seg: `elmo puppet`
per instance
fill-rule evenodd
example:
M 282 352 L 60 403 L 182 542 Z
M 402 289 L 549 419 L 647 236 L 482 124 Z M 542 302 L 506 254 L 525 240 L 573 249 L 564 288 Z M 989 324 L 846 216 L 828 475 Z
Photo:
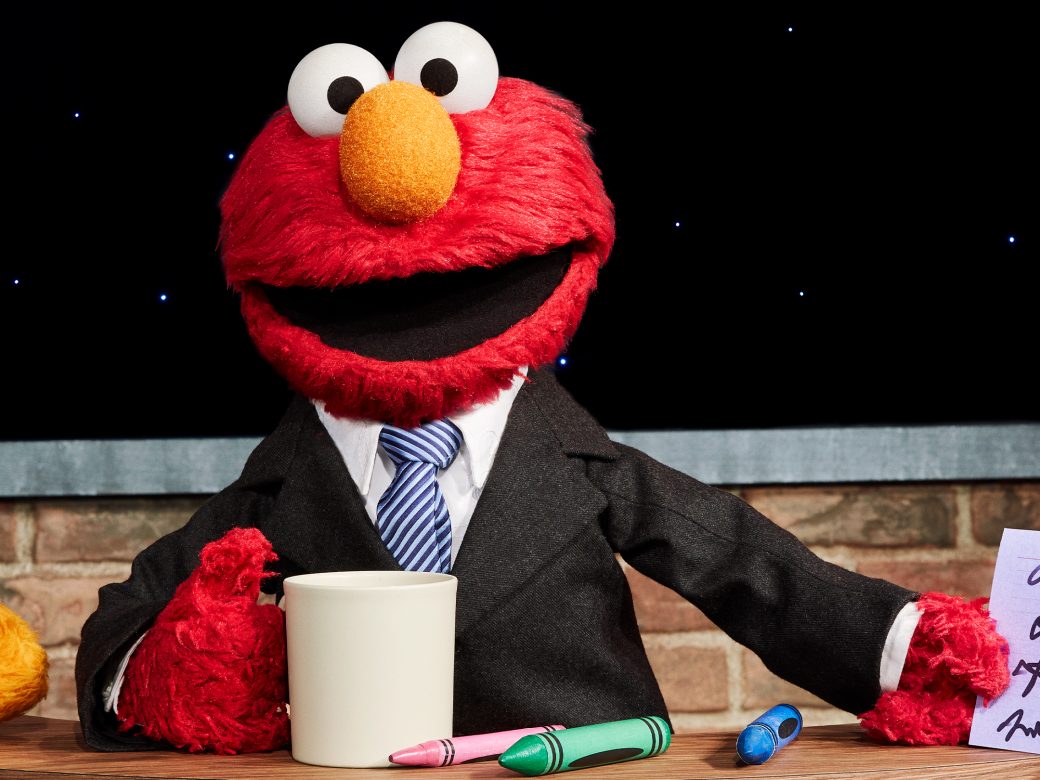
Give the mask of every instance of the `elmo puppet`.
M 85 624 L 77 664 L 80 716 L 89 746 L 122 751 L 162 744 L 228 753 L 281 747 L 288 740 L 283 615 L 274 604 L 257 605 L 259 590 L 280 597 L 285 576 L 318 571 L 401 568 L 383 523 L 383 501 L 397 476 L 387 435 L 450 424 L 462 446 L 436 464 L 437 496 L 417 512 L 408 567 L 448 570 L 458 578 L 455 675 L 456 735 L 551 723 L 577 725 L 667 712 L 642 645 L 625 576 L 616 556 L 684 596 L 779 675 L 861 718 L 870 733 L 889 740 L 929 744 L 965 740 L 976 694 L 994 698 L 1008 685 L 1006 646 L 979 601 L 917 593 L 825 563 L 749 505 L 613 441 L 546 371 L 574 332 L 614 240 L 613 211 L 586 142 L 587 129 L 573 103 L 533 83 L 499 76 L 494 51 L 477 31 L 442 22 L 420 29 L 403 44 L 391 75 L 366 50 L 343 43 L 321 47 L 300 61 L 289 82 L 288 106 L 272 117 L 245 155 L 221 203 L 223 264 L 256 347 L 299 394 L 277 428 L 254 450 L 239 479 L 208 502 L 186 525 L 139 554 L 129 580 L 101 589 L 99 610 Z

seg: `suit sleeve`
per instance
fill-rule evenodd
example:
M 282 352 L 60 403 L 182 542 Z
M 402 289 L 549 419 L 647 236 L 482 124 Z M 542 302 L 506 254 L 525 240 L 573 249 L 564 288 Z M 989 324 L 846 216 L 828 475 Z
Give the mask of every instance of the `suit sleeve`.
M 589 462 L 589 476 L 608 499 L 604 527 L 614 549 L 637 570 L 671 588 L 694 604 L 731 637 L 757 654 L 772 672 L 838 707 L 857 715 L 873 707 L 880 694 L 880 666 L 886 639 L 898 612 L 918 595 L 888 582 L 860 575 L 821 560 L 791 535 L 734 495 L 704 484 L 624 445 L 616 445 L 622 456 L 615 460 Z
M 133 562 L 130 577 L 124 582 L 106 585 L 99 590 L 99 606 L 84 624 L 76 660 L 76 677 L 79 717 L 87 745 L 97 750 L 118 751 L 150 749 L 160 747 L 155 742 L 116 731 L 117 722 L 113 713 L 104 711 L 103 689 L 130 647 L 171 599 L 176 588 L 197 567 L 202 547 L 224 535 L 231 527 L 256 526 L 269 500 L 265 495 L 240 489 L 232 485 L 211 499 L 199 509 L 184 527 L 160 539 L 141 552 Z

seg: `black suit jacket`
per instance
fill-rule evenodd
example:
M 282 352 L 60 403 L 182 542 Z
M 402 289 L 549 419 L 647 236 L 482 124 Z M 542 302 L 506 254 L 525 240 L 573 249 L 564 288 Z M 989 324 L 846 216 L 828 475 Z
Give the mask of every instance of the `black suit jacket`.
M 855 714 L 871 708 L 878 696 L 882 647 L 897 612 L 916 595 L 890 583 L 853 573 L 820 560 L 791 535 L 730 494 L 703 484 L 607 437 L 603 429 L 545 372 L 535 372 L 515 399 L 494 464 L 451 572 L 458 577 L 455 676 L 455 735 L 553 723 L 571 726 L 667 712 L 643 648 L 627 583 L 615 555 L 692 601 L 732 637 L 758 654 L 772 672 Z M 99 609 L 84 624 L 76 668 L 81 723 L 89 746 L 112 751 L 155 747 L 155 743 L 115 733 L 115 717 L 102 711 L 99 694 L 109 670 L 170 599 L 175 588 L 197 565 L 200 548 L 235 526 L 257 526 L 279 553 L 278 576 L 265 580 L 265 590 L 280 594 L 285 575 L 335 570 L 400 568 L 384 546 L 336 449 L 308 400 L 297 397 L 276 430 L 253 451 L 239 479 L 207 502 L 183 528 L 159 540 L 136 557 L 129 580 L 101 588 Z

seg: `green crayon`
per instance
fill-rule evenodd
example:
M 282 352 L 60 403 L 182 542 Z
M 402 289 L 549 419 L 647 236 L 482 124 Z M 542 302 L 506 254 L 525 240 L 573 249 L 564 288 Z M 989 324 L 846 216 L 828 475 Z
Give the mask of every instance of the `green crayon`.
M 500 766 L 528 776 L 533 776 L 616 763 L 658 755 L 668 748 L 671 738 L 670 726 L 661 718 L 654 715 L 524 736 L 498 757 Z

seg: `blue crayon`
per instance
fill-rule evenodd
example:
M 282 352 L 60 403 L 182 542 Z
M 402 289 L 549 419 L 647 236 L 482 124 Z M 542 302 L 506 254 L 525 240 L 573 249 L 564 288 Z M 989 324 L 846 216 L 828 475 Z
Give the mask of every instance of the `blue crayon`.
M 766 711 L 742 731 L 737 740 L 737 754 L 746 764 L 762 764 L 774 755 L 778 750 L 794 740 L 800 732 L 802 725 L 802 716 L 796 708 L 787 704 L 779 704 Z

